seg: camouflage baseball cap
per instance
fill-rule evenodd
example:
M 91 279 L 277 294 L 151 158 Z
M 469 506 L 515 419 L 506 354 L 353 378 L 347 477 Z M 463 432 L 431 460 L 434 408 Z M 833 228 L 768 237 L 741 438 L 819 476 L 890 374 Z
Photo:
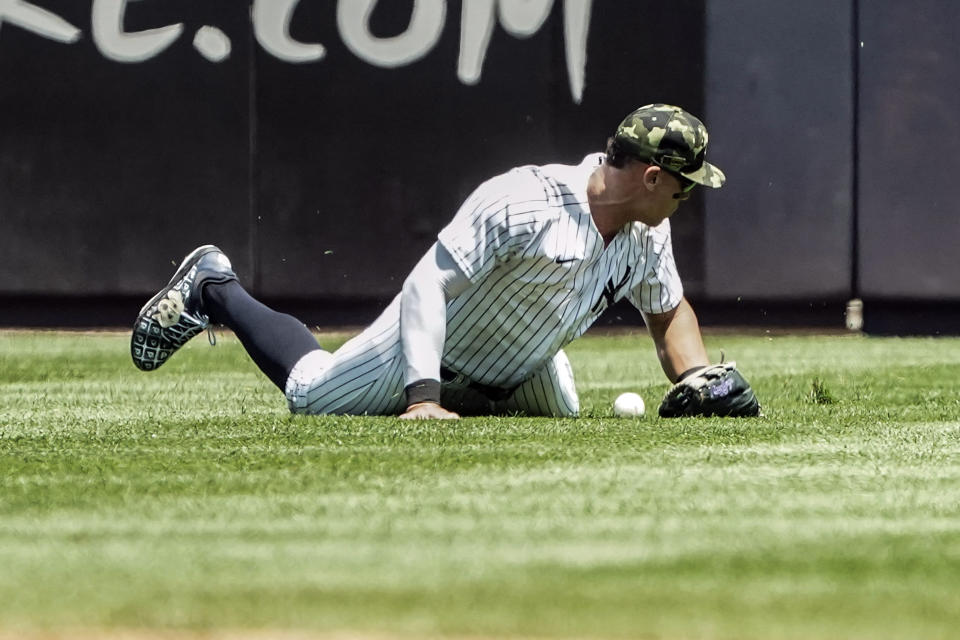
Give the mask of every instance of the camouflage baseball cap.
M 614 139 L 623 151 L 683 176 L 696 183 L 715 188 L 721 187 L 726 179 L 721 169 L 704 161 L 708 138 L 707 130 L 699 119 L 676 106 L 658 103 L 644 106 L 629 114 L 618 127 Z

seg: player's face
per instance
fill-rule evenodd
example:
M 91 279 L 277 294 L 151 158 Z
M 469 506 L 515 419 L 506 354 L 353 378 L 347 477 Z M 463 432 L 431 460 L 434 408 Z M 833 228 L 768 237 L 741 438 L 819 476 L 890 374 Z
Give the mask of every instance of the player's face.
M 643 177 L 647 191 L 650 196 L 641 208 L 638 220 L 650 226 L 659 225 L 663 220 L 672 216 L 677 210 L 681 202 L 689 198 L 693 183 L 678 174 L 674 174 L 654 165 L 647 165 Z

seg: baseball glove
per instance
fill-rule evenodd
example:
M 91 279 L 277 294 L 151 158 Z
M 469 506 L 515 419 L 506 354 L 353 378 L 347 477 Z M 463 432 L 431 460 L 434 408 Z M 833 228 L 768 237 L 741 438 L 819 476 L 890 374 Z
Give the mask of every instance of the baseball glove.
M 736 362 L 707 366 L 683 379 L 669 390 L 659 407 L 659 416 L 664 417 L 703 416 L 759 416 L 760 405 L 750 385 L 736 369 Z

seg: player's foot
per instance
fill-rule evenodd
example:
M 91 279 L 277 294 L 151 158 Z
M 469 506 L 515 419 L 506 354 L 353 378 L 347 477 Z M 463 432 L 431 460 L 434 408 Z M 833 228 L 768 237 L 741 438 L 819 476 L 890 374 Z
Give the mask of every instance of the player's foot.
M 203 245 L 187 255 L 167 285 L 142 307 L 135 323 L 131 340 L 131 355 L 135 365 L 142 370 L 153 370 L 159 368 L 173 353 L 194 336 L 202 332 L 209 325 L 209 319 L 203 308 L 201 290 L 205 284 L 226 282 L 237 279 L 229 260 L 215 245 Z

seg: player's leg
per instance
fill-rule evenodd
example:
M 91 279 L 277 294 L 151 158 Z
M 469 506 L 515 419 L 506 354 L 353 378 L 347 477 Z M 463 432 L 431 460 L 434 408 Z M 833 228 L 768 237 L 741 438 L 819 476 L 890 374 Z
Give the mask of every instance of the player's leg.
M 290 373 L 296 364 L 307 354 L 321 349 L 314 337 L 304 324 L 292 316 L 275 311 L 250 296 L 235 279 L 224 283 L 210 283 L 202 289 L 203 305 L 209 316 L 210 321 L 222 324 L 233 330 L 254 362 L 280 390 L 284 390 Z
M 131 354 L 137 367 L 146 370 L 156 369 L 192 337 L 203 331 L 211 321 L 224 324 L 234 330 L 254 361 L 282 391 L 290 371 L 303 356 L 319 347 L 309 330 L 292 316 L 276 312 L 254 299 L 241 287 L 226 255 L 213 245 L 205 245 L 195 250 L 186 257 L 169 283 L 142 308 L 135 324 L 131 342 Z
M 393 415 L 401 413 L 405 408 L 402 352 L 399 331 L 399 297 L 398 295 L 377 320 L 361 333 L 347 342 L 335 352 L 315 351 L 305 355 L 293 368 L 286 385 L 285 392 L 291 412 L 314 414 L 350 414 Z
M 560 350 L 546 366 L 536 375 L 522 384 L 508 400 L 496 403 L 497 411 L 518 412 L 534 416 L 573 417 L 579 414 L 579 400 L 575 385 L 573 373 L 569 360 L 563 350 Z

